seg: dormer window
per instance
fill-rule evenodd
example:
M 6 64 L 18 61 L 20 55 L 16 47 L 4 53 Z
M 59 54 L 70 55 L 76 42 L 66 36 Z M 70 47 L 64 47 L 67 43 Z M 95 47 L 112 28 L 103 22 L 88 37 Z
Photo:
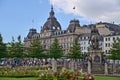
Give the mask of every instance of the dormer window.
M 53 26 L 53 30 L 55 30 L 55 26 Z
M 58 30 L 61 28 L 57 27 Z

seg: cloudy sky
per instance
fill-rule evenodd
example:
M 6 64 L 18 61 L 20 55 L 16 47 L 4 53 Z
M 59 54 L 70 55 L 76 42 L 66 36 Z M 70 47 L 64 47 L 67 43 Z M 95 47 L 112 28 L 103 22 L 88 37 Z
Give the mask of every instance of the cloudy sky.
M 43 25 L 49 16 L 49 15 L 51 4 L 53 4 L 56 18 L 60 23 L 62 27 L 62 29 L 66 29 L 68 27 L 70 20 L 75 19 L 73 18 L 79 19 L 81 25 L 94 23 L 102 21 L 103 22 L 107 22 L 111 23 L 114 22 L 118 24 L 120 23 L 120 0 L 82 0 L 0 0 L 0 33 L 2 34 L 4 42 L 11 42 L 11 38 L 12 36 L 16 39 L 18 35 L 22 35 L 22 41 L 29 31 L 30 28 L 36 28 L 38 33 L 39 31 L 40 33 L 40 27 L 43 26 Z M 34 20 L 34 23 L 31 22 Z M 75 7 L 75 9 L 72 8 Z
M 72 13 L 78 16 L 80 16 L 85 20 L 89 21 L 90 19 L 95 22 L 98 21 L 96 22 L 100 21 L 113 22 L 113 21 L 117 23 L 120 23 L 120 0 L 98 0 L 100 1 L 96 0 L 50 0 L 51 3 L 55 5 L 55 7 L 56 7 L 63 12 L 67 14 Z M 75 11 L 72 10 L 72 7 L 75 6 Z

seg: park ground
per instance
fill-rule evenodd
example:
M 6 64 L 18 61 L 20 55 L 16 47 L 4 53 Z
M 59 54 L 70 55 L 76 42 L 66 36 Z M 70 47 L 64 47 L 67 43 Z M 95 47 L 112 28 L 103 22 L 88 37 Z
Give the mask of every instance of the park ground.
M 37 80 L 39 79 L 34 77 L 24 78 L 10 78 L 4 77 L 0 77 L 0 80 Z M 102 76 L 95 76 L 95 80 L 120 80 L 120 77 L 114 77 Z

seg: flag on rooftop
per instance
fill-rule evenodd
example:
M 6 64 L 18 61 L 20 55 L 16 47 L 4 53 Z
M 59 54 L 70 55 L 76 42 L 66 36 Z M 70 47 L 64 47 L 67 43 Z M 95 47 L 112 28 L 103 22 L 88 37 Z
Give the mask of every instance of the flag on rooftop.
M 75 6 L 72 8 L 75 9 Z
M 34 23 L 34 19 L 33 18 L 32 23 Z

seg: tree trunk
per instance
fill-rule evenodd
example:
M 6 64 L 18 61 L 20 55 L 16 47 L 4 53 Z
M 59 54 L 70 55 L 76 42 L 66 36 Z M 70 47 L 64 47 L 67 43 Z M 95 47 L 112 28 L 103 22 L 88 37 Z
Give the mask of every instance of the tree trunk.
M 113 60 L 113 73 L 116 73 L 116 67 L 115 60 Z
M 67 60 L 63 59 L 63 66 L 66 67 L 68 67 L 66 65 L 66 61 Z
M 72 58 L 71 63 L 71 70 L 74 71 L 74 60 Z
M 75 71 L 76 69 L 77 71 L 77 60 L 74 60 Z

